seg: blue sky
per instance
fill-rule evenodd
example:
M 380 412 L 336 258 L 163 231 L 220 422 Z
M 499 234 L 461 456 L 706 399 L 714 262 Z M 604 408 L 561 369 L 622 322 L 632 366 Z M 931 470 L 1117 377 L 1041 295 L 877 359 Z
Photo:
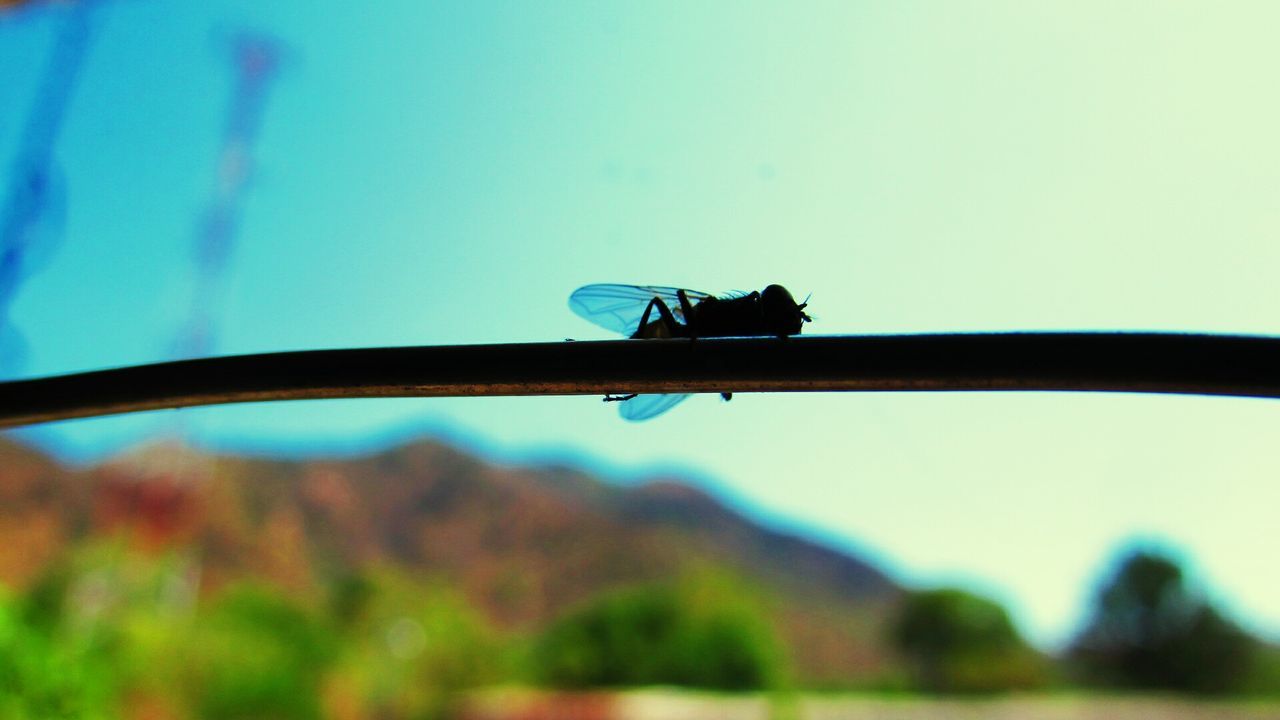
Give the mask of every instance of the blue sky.
M 67 217 L 54 255 L 23 287 L 9 314 L 30 347 L 24 373 L 47 374 L 165 359 L 190 306 L 196 219 L 211 197 L 233 75 L 227 40 L 243 27 L 272 33 L 290 48 L 270 97 L 225 288 L 214 311 L 219 354 L 338 347 L 607 338 L 566 308 L 571 290 L 592 281 L 676 285 L 716 292 L 781 283 L 812 299 L 813 333 L 1106 329 L 1273 333 L 1279 324 L 1280 104 L 1274 92 L 1276 5 L 1269 3 L 712 3 L 504 3 L 166 2 L 112 0 L 99 6 L 94 43 L 54 154 L 66 185 Z M 316 402 L 185 410 L 182 423 L 203 444 L 278 450 L 363 448 L 428 427 L 509 460 L 572 456 L 626 478 L 679 467 L 759 513 L 870 553 L 908 583 L 963 582 L 1008 603 L 1023 628 L 1046 646 L 1064 640 L 1082 617 L 1093 582 L 1122 544 L 1152 540 L 1178 548 L 1210 591 L 1252 629 L 1280 638 L 1280 575 L 1274 571 L 1280 405 L 1250 400 L 1048 394 L 825 394 L 694 398 L 658 421 L 633 426 L 591 397 Z M 60 14 L 53 9 L 0 19 L 0 164 L 9 162 Z M 73 458 L 89 458 L 171 428 L 173 412 L 55 424 L 25 433 Z

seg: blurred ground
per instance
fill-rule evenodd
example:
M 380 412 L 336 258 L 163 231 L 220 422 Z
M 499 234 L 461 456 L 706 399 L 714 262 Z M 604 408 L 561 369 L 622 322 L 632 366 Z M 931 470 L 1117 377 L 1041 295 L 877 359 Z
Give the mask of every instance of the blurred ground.
M 605 693 L 553 694 L 519 690 L 488 691 L 472 696 L 461 714 L 467 720 L 642 720 L 918 720 L 942 718 L 989 718 L 1015 720 L 1134 720 L 1152 718 L 1175 720 L 1251 720 L 1280 718 L 1280 702 L 1196 701 L 1160 696 L 1019 695 L 980 699 L 941 699 L 855 695 L 807 695 L 782 700 L 756 695 L 730 696 L 662 689 L 609 694 Z

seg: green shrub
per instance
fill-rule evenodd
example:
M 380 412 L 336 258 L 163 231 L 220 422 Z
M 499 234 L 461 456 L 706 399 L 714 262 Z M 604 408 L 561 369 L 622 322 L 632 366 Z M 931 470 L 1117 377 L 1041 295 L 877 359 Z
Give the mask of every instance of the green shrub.
M 368 717 L 438 717 L 445 714 L 458 691 L 505 679 L 501 641 L 478 610 L 471 606 L 462 594 L 444 583 L 416 581 L 403 573 L 384 569 L 337 580 L 332 587 L 330 606 L 342 640 L 342 655 L 334 669 L 337 683 L 351 704 L 359 707 Z
M 110 662 L 97 644 L 61 634 L 50 616 L 32 617 L 31 606 L 23 607 L 6 597 L 0 598 L 0 718 L 114 718 L 115 697 Z
M 1158 553 L 1135 552 L 1124 559 L 1113 577 L 1100 587 L 1092 618 L 1074 642 L 1070 654 L 1088 682 L 1129 688 L 1173 690 L 1200 693 L 1224 693 L 1248 690 L 1259 648 L 1258 643 L 1187 587 L 1180 566 Z
M 1043 658 L 1030 648 L 1017 633 L 1004 609 L 994 602 L 958 589 L 936 589 L 908 593 L 892 630 L 894 643 L 908 660 L 915 685 L 921 689 L 932 692 L 988 692 L 1035 687 L 1046 684 L 1047 666 Z
M 242 586 L 226 593 L 201 617 L 193 635 L 189 653 L 191 691 L 199 716 L 205 718 L 317 718 L 321 716 L 320 692 L 322 676 L 332 656 L 332 641 L 324 627 L 304 610 L 270 590 L 249 586 Z
M 542 681 L 555 686 L 579 688 L 660 685 L 674 685 L 733 691 L 761 689 L 777 686 L 782 674 L 780 648 L 760 608 L 748 599 L 750 595 L 717 582 L 692 582 L 675 585 L 644 586 L 605 594 L 560 619 L 550 627 L 535 646 L 533 660 Z
M 1253 665 L 1243 691 L 1256 695 L 1263 695 L 1273 697 L 1280 697 L 1280 646 L 1270 645 L 1261 645 L 1258 649 Z

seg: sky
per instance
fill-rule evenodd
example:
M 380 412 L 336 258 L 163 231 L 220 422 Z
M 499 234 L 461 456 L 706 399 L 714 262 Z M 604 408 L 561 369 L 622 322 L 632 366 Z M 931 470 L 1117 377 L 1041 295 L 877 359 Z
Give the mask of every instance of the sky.
M 271 34 L 287 49 L 268 98 L 232 253 L 211 313 L 217 354 L 327 348 L 609 338 L 566 307 L 571 290 L 595 282 L 673 285 L 711 292 L 758 289 L 776 281 L 811 299 L 812 334 L 1051 330 L 1147 330 L 1273 334 L 1280 325 L 1280 97 L 1275 92 L 1280 6 L 1270 2 L 628 3 L 379 2 L 102 0 L 93 14 L 93 39 L 53 154 L 67 209 L 40 270 L 29 275 L 7 314 L 28 349 L 20 374 L 34 376 L 166 360 L 191 306 L 198 221 L 213 196 L 234 75 L 230 40 L 244 30 Z M 180 421 L 193 440 L 209 447 L 279 453 L 364 451 L 424 431 L 455 439 L 504 462 L 570 460 L 624 480 L 678 471 L 765 520 L 865 554 L 903 582 L 923 587 L 955 582 L 1005 602 L 1024 631 L 1044 648 L 1062 645 L 1084 620 L 1095 586 L 1124 547 L 1161 546 L 1179 554 L 1203 590 L 1249 629 L 1280 640 L 1280 573 L 1276 572 L 1280 407 L 1274 401 L 1125 395 L 848 393 L 696 397 L 650 423 L 628 424 L 593 397 L 313 401 L 184 410 Z M 18 152 L 19 135 L 64 10 L 53 8 L 0 17 L 0 173 Z M 76 461 L 89 461 L 172 429 L 176 412 L 55 423 L 17 433 Z

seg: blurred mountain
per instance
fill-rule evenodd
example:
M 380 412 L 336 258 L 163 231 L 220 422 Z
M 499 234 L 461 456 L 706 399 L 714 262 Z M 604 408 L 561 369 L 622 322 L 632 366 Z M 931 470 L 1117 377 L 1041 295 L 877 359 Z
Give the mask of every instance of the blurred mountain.
M 264 580 L 300 596 L 320 597 L 332 584 L 372 568 L 391 566 L 450 582 L 500 627 L 533 631 L 560 613 L 602 591 L 634 583 L 670 579 L 687 572 L 709 569 L 733 572 L 760 588 L 793 655 L 797 674 L 812 684 L 875 675 L 885 659 L 884 621 L 901 596 L 896 585 L 867 561 L 755 523 L 700 489 L 669 478 L 638 485 L 614 485 L 569 467 L 501 467 L 434 441 L 420 441 L 362 458 L 293 461 L 205 454 L 171 444 L 142 447 L 92 467 L 70 468 L 31 448 L 0 439 L 0 582 L 18 589 L 26 588 L 78 545 L 97 540 L 116 539 L 144 553 L 185 552 L 199 561 L 202 594 L 247 577 Z

